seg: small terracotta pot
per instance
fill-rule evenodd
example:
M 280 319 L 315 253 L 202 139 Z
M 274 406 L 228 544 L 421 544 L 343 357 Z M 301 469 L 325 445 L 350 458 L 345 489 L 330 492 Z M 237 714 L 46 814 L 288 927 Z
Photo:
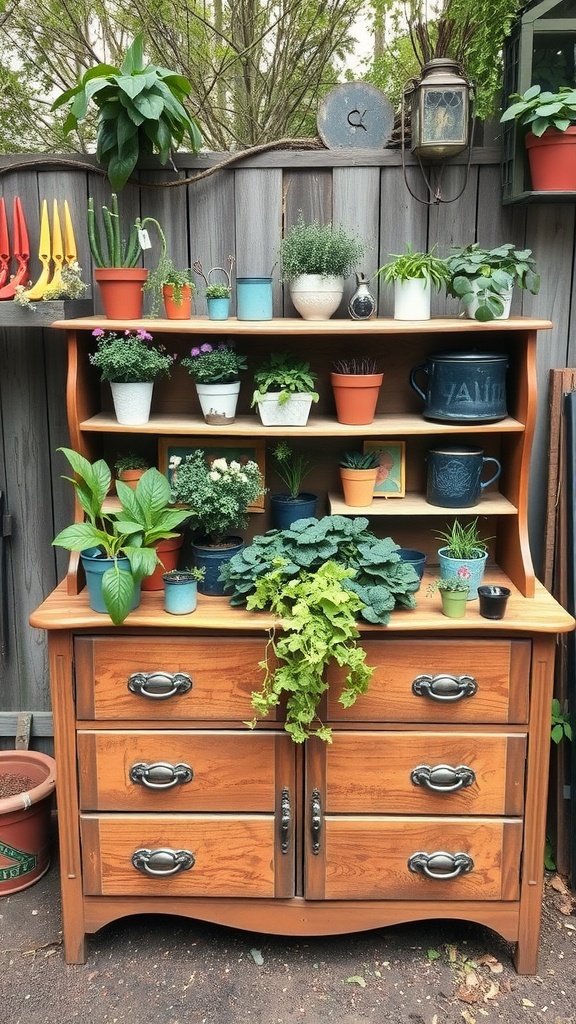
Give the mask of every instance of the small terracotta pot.
M 378 469 L 352 469 L 341 467 L 340 471 L 345 504 L 350 506 L 359 507 L 366 507 L 372 504 L 373 495 Z
M 139 480 L 147 470 L 144 469 L 129 469 L 121 471 L 117 478 L 135 491 Z
M 166 314 L 167 319 L 190 319 L 192 312 L 192 288 L 188 285 L 183 285 L 180 290 L 181 292 L 181 301 L 178 305 L 173 296 L 174 290 L 174 286 L 170 285 L 163 285 L 163 297 Z
M 373 422 L 384 373 L 370 374 L 342 374 L 331 372 L 331 379 L 336 407 L 336 412 L 338 421 L 345 424 L 369 424 Z
M 127 320 L 137 320 L 142 317 L 143 303 L 143 296 L 142 287 L 148 277 L 149 271 L 145 268 L 97 268 L 94 272 L 95 279 L 99 286 L 105 315 L 108 319 Z
M 156 549 L 159 558 L 162 564 L 157 565 L 152 575 L 143 578 L 141 585 L 142 591 L 161 591 L 163 588 L 163 574 L 172 569 L 177 568 L 180 551 L 184 538 L 184 534 L 180 534 L 176 537 L 157 542 Z

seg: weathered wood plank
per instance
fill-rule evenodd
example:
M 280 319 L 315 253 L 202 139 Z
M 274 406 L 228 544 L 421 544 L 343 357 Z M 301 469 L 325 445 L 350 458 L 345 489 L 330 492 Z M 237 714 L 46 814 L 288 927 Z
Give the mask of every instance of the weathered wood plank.
M 234 200 L 235 192 L 234 174 L 230 171 L 221 173 L 217 179 L 212 178 L 188 189 L 189 206 L 188 221 L 189 243 L 192 263 L 199 259 L 206 275 L 211 268 L 218 267 L 228 268 L 228 256 L 236 253 L 236 230 Z M 197 276 L 194 306 L 198 313 L 205 315 L 207 310 L 204 292 L 205 286 L 201 278 Z M 225 279 L 222 274 L 213 274 L 210 279 L 211 283 L 224 283 Z M 235 289 L 233 288 L 231 310 L 235 313 Z

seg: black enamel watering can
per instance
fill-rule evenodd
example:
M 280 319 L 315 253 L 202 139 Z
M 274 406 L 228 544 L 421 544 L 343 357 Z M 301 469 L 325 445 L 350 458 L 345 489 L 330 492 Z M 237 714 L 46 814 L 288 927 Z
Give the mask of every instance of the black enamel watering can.
M 410 373 L 410 384 L 425 403 L 424 417 L 428 419 L 466 424 L 494 422 L 507 417 L 506 394 L 506 372 L 508 365 L 508 355 L 488 352 L 469 351 L 465 352 L 439 352 L 428 355 L 425 364 L 413 368 Z M 415 379 L 419 373 L 426 377 L 426 391 L 422 390 Z

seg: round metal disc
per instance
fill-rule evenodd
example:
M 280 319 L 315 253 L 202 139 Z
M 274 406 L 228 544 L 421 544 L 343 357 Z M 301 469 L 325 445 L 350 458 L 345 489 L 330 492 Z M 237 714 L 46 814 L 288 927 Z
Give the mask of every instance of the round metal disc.
M 319 105 L 317 124 L 319 136 L 329 149 L 350 148 L 375 149 L 384 148 L 391 136 L 394 124 L 394 111 L 391 103 L 381 90 L 369 83 L 357 82 L 338 85 L 327 94 Z

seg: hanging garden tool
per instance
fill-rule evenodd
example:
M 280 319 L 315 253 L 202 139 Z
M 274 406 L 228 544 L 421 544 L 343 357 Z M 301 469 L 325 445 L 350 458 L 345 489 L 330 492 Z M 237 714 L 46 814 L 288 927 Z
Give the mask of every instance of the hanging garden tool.
M 5 203 L 4 197 L 0 197 L 0 289 L 9 281 L 10 263 L 11 259 Z
M 35 300 L 43 298 L 46 287 L 50 279 L 50 228 L 49 223 L 47 202 L 45 198 L 42 203 L 39 248 L 38 254 L 43 268 L 37 281 L 27 293 L 28 300 Z
M 77 262 L 77 252 L 75 239 L 68 201 L 64 199 L 64 256 L 67 266 Z
M 61 283 L 62 268 L 64 259 L 62 233 L 57 200 L 53 199 L 53 206 L 52 231 L 52 243 L 51 250 L 54 267 L 53 275 L 50 283 L 51 287 L 59 287 Z
M 19 197 L 15 197 L 13 203 L 13 228 L 14 250 L 13 255 L 16 259 L 18 266 L 16 271 L 11 280 L 0 289 L 0 299 L 13 299 L 17 286 L 26 284 L 28 280 L 29 240 L 27 227 L 20 199 Z

